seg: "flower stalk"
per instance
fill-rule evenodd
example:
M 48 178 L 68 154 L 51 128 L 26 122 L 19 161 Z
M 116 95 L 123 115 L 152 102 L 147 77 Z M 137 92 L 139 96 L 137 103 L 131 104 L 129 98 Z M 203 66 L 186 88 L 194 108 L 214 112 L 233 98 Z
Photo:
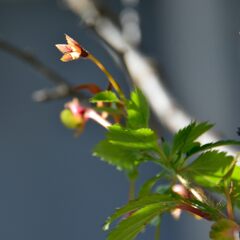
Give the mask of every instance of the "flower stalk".
M 105 128 L 108 129 L 108 126 L 109 128 L 112 124 L 101 116 L 95 111 L 91 109 L 88 109 L 85 114 L 85 116 L 86 118 L 94 120 L 96 122 Z
M 105 67 L 98 59 L 91 54 L 89 54 L 88 57 L 88 59 L 92 61 L 101 71 L 105 74 L 113 88 L 114 88 L 119 95 L 122 100 L 125 101 L 126 101 L 125 96 L 121 89 L 119 85 L 115 80 L 108 70 Z
M 80 59 L 80 58 L 84 58 L 89 60 L 93 62 L 106 76 L 108 80 L 111 85 L 116 91 L 123 102 L 127 102 L 124 94 L 119 85 L 115 80 L 113 77 L 103 64 L 92 54 L 91 54 L 86 50 L 75 40 L 66 34 L 65 35 L 65 39 L 66 37 L 67 44 L 57 44 L 55 45 L 59 51 L 63 53 L 63 55 L 60 60 L 64 62 L 67 62 Z

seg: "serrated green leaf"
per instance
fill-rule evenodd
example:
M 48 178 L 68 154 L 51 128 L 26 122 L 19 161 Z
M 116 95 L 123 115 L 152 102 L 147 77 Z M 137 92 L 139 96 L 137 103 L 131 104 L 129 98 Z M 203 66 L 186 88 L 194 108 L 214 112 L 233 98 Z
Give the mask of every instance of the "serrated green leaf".
M 192 122 L 191 124 L 186 127 L 182 129 L 175 135 L 173 143 L 173 151 L 174 153 L 178 152 L 182 153 L 186 153 L 191 149 L 196 146 L 197 143 L 194 141 L 204 133 L 213 127 L 213 125 L 208 123 L 209 122 L 204 122 L 200 123 Z
M 91 98 L 90 101 L 90 102 L 95 103 L 100 101 L 103 102 L 119 102 L 119 100 L 115 93 L 111 91 L 103 91 L 99 93 L 98 93 Z
M 147 128 L 143 128 L 135 130 L 130 129 L 126 129 L 122 127 L 119 125 L 114 125 L 109 128 L 109 132 L 107 133 L 107 137 L 108 141 L 114 145 L 131 149 L 137 149 L 142 150 L 147 149 L 152 150 L 156 149 L 158 144 L 157 141 L 157 137 L 156 135 L 151 129 Z
M 145 207 L 145 206 L 158 203 L 159 207 L 165 210 L 173 208 L 178 202 L 179 200 L 170 195 L 156 194 L 153 194 L 142 197 L 141 197 L 135 200 L 130 201 L 129 203 L 121 208 L 117 209 L 115 213 L 110 217 L 107 220 L 104 227 L 104 230 L 108 230 L 109 225 L 115 220 L 122 216 L 123 215 L 141 208 Z
M 194 161 L 184 169 L 186 174 L 189 178 L 194 180 L 197 184 L 207 187 L 213 187 L 217 186 L 232 169 L 234 167 L 235 161 L 233 157 L 231 156 L 227 156 L 225 152 L 211 151 L 209 151 L 202 154 Z
M 165 212 L 180 206 L 188 205 L 198 209 L 202 211 L 207 215 L 208 213 L 209 219 L 219 219 L 220 214 L 219 214 L 218 210 L 203 203 L 196 200 L 186 199 L 180 199 L 178 195 L 173 195 L 151 194 L 153 195 L 146 196 L 137 200 L 132 201 L 128 204 L 122 208 L 117 211 L 111 218 L 109 218 L 106 224 L 107 230 L 109 226 L 112 221 L 117 219 L 127 213 L 129 213 L 129 215 L 117 225 L 117 226 L 110 234 L 108 240 L 114 240 L 127 239 L 132 240 L 145 228 L 146 224 L 151 223 L 153 219 Z
M 163 211 L 159 205 L 160 204 L 153 204 L 142 208 L 134 213 L 129 217 L 119 223 L 117 227 L 110 233 L 107 239 L 108 240 L 134 240 L 138 234 L 144 230 L 146 226 L 151 220 L 157 216 L 163 212 L 161 211 Z
M 105 140 L 98 143 L 93 152 L 93 155 L 98 157 L 102 160 L 105 161 L 110 164 L 115 166 L 119 170 L 133 171 L 142 159 L 142 156 L 139 151 L 134 150 L 112 144 L 107 140 Z
M 239 225 L 233 221 L 228 219 L 220 219 L 220 220 L 213 224 L 210 233 L 210 238 L 213 240 L 234 240 L 236 239 L 236 235 L 234 234 L 239 234 Z
M 126 129 L 118 125 L 114 125 L 110 127 L 107 133 L 107 139 L 99 143 L 94 150 L 94 155 L 99 157 L 103 160 L 115 166 L 120 170 L 125 170 L 131 172 L 137 168 L 138 164 L 146 160 L 145 154 L 148 152 L 156 151 L 158 146 L 157 145 L 157 137 L 154 132 L 150 129 L 140 129 L 136 130 Z
M 127 105 L 127 116 L 128 114 L 127 121 L 127 127 L 133 129 L 146 128 L 148 127 L 149 115 L 149 109 L 148 104 L 144 96 L 139 89 L 135 89 L 131 94 L 130 100 L 129 101 Z
M 240 145 L 240 141 L 230 140 L 222 140 L 220 141 L 219 141 L 212 143 L 205 144 L 200 146 L 200 143 L 199 145 L 194 147 L 187 152 L 187 155 L 188 157 L 193 155 L 194 154 L 204 151 L 213 149 L 214 148 L 221 146 L 232 145 Z

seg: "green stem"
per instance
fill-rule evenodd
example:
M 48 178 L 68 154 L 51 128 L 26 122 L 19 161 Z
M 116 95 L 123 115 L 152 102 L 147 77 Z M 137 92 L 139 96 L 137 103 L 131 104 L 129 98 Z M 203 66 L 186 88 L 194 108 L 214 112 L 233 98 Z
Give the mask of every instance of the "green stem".
M 229 219 L 234 220 L 234 213 L 232 203 L 231 197 L 229 193 L 229 190 L 226 186 L 225 188 L 225 193 L 227 204 L 226 209 L 227 207 L 227 212 Z
M 132 200 L 136 199 L 135 198 L 135 183 L 136 183 L 135 179 L 130 179 L 129 182 L 129 201 Z
M 156 227 L 154 238 L 154 240 L 159 240 L 160 238 L 160 232 L 161 220 L 160 220 Z
M 168 163 L 170 163 L 168 158 L 165 154 L 162 148 L 161 147 L 160 145 L 159 147 L 155 149 L 159 155 L 160 159 L 162 160 L 162 164 L 163 164 L 168 167 L 171 165 Z
M 108 70 L 105 67 L 98 59 L 91 54 L 89 54 L 88 56 L 88 60 L 89 59 L 104 73 L 107 77 L 110 83 L 117 92 L 122 100 L 125 102 L 126 102 L 126 99 L 124 94 L 121 89 L 119 85 L 115 80 Z

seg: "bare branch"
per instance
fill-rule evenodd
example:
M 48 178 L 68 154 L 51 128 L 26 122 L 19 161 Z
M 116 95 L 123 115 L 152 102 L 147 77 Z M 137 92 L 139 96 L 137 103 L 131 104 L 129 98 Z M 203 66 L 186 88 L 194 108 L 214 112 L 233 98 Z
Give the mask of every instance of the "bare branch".
M 33 91 L 32 97 L 34 101 L 39 102 L 44 102 L 58 99 L 67 97 L 67 96 L 71 95 L 70 90 L 70 89 L 67 85 L 63 84 L 65 85 L 59 85 L 51 89 L 44 89 L 38 90 L 34 92 Z
M 72 95 L 79 97 L 80 99 L 84 99 L 88 98 L 85 95 L 81 94 L 73 89 L 70 85 L 67 80 L 66 80 L 56 72 L 50 68 L 40 61 L 40 60 L 30 53 L 20 49 L 14 46 L 8 42 L 1 39 L 0 40 L 0 49 L 12 55 L 25 62 L 31 66 L 45 77 L 54 84 L 57 86 L 51 89 L 45 89 L 39 90 L 33 93 L 33 99 L 38 102 L 40 102 L 62 98 Z
M 48 67 L 44 64 L 38 59 L 34 56 L 28 52 L 24 51 L 1 39 L 0 40 L 0 49 L 9 53 L 22 60 L 30 65 L 52 82 L 55 84 L 60 85 L 69 85 L 68 82 L 57 73 Z

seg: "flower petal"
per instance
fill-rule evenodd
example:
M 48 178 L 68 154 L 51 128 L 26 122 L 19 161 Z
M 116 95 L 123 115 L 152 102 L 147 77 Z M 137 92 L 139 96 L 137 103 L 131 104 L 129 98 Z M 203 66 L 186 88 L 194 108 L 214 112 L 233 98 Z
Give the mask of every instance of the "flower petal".
M 77 47 L 81 49 L 81 47 L 79 43 L 68 35 L 66 34 L 65 33 L 65 37 L 68 44 L 72 47 Z
M 88 57 L 89 53 L 75 40 L 69 36 L 70 35 L 65 34 L 66 40 L 69 46 L 72 48 L 73 52 L 77 52 L 79 53 L 81 57 L 85 58 Z
M 68 62 L 73 60 L 73 59 L 70 53 L 65 53 L 60 60 L 63 62 Z
M 65 53 L 61 59 L 61 61 L 66 62 L 67 62 L 78 59 L 79 57 L 80 59 L 80 53 L 76 52 L 71 52 L 69 53 Z
M 72 52 L 72 50 L 71 46 L 70 46 L 67 44 L 57 44 L 55 45 L 58 50 L 63 53 L 67 53 Z

